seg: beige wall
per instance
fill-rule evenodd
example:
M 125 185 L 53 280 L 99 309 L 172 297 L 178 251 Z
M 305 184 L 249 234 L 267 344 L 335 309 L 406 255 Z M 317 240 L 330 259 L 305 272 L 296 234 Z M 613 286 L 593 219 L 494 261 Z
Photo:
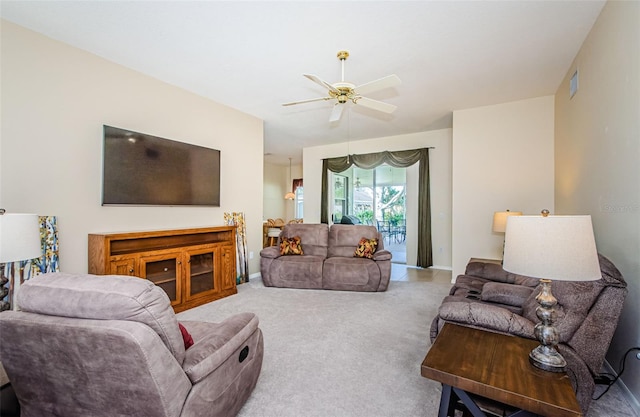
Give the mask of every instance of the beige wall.
M 87 234 L 95 232 L 124 231 L 222 225 L 224 211 L 244 211 L 247 221 L 248 246 L 255 256 L 250 262 L 250 273 L 259 272 L 259 251 L 262 245 L 262 203 L 263 129 L 261 120 L 48 38 L 2 20 L 1 80 L 2 120 L 0 146 L 0 206 L 12 212 L 30 212 L 59 216 L 60 266 L 63 271 L 80 273 L 87 272 Z M 120 127 L 221 150 L 221 207 L 101 207 L 102 124 Z M 241 142 L 242 148 L 234 149 Z
M 273 164 L 265 162 L 263 169 L 264 180 L 263 195 L 263 220 L 279 218 L 284 218 L 286 215 L 286 200 L 283 198 L 286 192 L 286 184 L 288 181 L 288 168 L 281 165 Z
M 264 211 L 263 214 L 263 220 L 281 218 L 286 221 L 288 221 L 295 218 L 295 202 L 284 199 L 284 195 L 291 190 L 292 182 L 292 178 L 302 178 L 302 167 L 299 165 L 291 165 L 291 179 L 288 165 L 285 166 L 264 162 L 264 179 L 263 202 Z
M 629 347 L 640 346 L 640 328 L 638 321 L 640 313 L 640 30 L 640 2 L 608 1 L 566 75 L 555 96 L 556 116 L 556 174 L 555 191 L 556 211 L 561 214 L 591 214 L 598 250 L 613 261 L 625 277 L 629 291 L 617 331 L 606 358 L 617 370 L 624 353 Z M 622 380 L 635 398 L 636 409 L 640 410 L 640 362 L 630 355 Z M 579 72 L 579 90 L 573 98 L 569 100 L 569 80 L 577 68 Z
M 501 259 L 504 235 L 492 232 L 492 218 L 494 212 L 508 209 L 526 214 L 536 214 L 546 207 L 553 212 L 554 200 L 553 192 L 554 176 L 553 168 L 554 112 L 553 95 L 537 98 L 471 109 L 455 111 L 453 115 L 453 220 L 452 225 L 453 257 L 453 278 L 464 271 L 465 267 L 471 257 Z
M 430 156 L 431 196 L 433 261 L 435 266 L 442 268 L 450 268 L 451 264 L 451 129 L 433 131 L 345 143 L 305 148 L 303 152 L 303 160 L 305 199 L 304 204 L 305 222 L 316 223 L 320 222 L 320 212 L 322 159 L 351 154 L 362 154 L 385 151 L 395 151 L 431 147 Z M 407 241 L 407 265 L 416 265 L 417 235 L 412 232 L 417 230 L 417 204 L 418 176 L 417 166 L 407 168 Z

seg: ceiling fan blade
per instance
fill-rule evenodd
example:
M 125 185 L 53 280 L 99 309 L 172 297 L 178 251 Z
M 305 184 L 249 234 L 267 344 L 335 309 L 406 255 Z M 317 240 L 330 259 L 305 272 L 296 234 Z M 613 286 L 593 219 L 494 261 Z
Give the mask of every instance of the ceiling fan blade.
M 335 122 L 340 120 L 342 113 L 344 109 L 345 105 L 344 103 L 336 103 L 333 108 L 329 119 L 329 122 Z
M 324 97 L 320 98 L 317 98 L 304 100 L 286 103 L 282 104 L 284 106 L 288 106 L 300 104 L 308 103 L 312 102 L 321 101 L 331 100 L 333 98 L 329 97 Z
M 312 81 L 335 93 L 340 94 L 340 90 L 339 90 L 327 82 L 314 75 L 310 74 L 302 74 L 306 77 Z
M 365 94 L 384 89 L 396 86 L 401 84 L 401 81 L 397 75 L 393 74 L 364 84 L 363 84 L 354 88 L 354 90 L 358 95 Z
M 392 113 L 396 110 L 397 106 L 379 101 L 371 99 L 364 97 L 360 97 L 355 100 L 356 104 L 379 111 L 387 113 Z

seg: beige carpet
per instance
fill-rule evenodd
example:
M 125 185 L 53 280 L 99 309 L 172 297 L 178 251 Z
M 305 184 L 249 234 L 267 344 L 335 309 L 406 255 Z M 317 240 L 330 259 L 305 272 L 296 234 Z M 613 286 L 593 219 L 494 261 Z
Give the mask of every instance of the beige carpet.
M 256 388 L 240 413 L 239 417 L 389 417 L 436 416 L 440 397 L 440 384 L 420 376 L 420 365 L 430 346 L 428 334 L 430 324 L 442 299 L 448 292 L 450 285 L 430 282 L 391 282 L 387 293 L 367 293 L 269 288 L 264 287 L 260 279 L 252 279 L 251 283 L 239 285 L 239 294 L 177 314 L 180 320 L 220 321 L 236 312 L 251 311 L 258 315 L 264 336 L 265 348 L 263 368 Z M 593 406 L 588 417 L 607 416 L 635 416 L 617 390 L 613 389 Z

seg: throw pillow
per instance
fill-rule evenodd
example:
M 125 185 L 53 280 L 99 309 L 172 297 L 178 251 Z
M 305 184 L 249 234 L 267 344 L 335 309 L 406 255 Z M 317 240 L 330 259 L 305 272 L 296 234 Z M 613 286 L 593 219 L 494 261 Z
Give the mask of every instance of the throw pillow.
M 378 245 L 378 239 L 376 238 L 368 239 L 364 237 L 360 239 L 360 240 L 354 254 L 354 257 L 358 257 L 372 259 Z
M 178 323 L 183 339 L 185 350 L 186 350 L 194 344 L 193 338 L 192 337 L 185 327 L 180 323 Z
M 296 236 L 291 238 L 283 238 L 280 244 L 280 255 L 303 255 L 303 249 L 301 243 L 300 236 Z

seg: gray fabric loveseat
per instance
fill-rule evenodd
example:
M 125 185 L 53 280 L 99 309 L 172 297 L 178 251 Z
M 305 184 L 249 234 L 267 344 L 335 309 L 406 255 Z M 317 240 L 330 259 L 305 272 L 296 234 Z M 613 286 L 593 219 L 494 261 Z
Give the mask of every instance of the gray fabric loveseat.
M 182 321 L 184 329 L 180 327 L 166 293 L 149 281 L 135 277 L 80 275 L 53 273 L 34 277 L 22 286 L 16 299 L 22 311 L 5 311 L 0 314 L 0 357 L 20 403 L 22 417 L 66 416 L 77 417 L 151 416 L 155 417 L 236 416 L 257 383 L 263 359 L 263 340 L 257 317 L 251 313 L 236 314 L 219 323 Z
M 375 292 L 387 290 L 391 272 L 391 253 L 384 249 L 382 237 L 374 226 L 333 224 L 330 228 L 327 224 L 288 224 L 283 229 L 278 240 L 278 245 L 265 248 L 260 253 L 261 258 L 260 263 L 262 279 L 266 286 L 310 289 L 322 289 Z M 362 238 L 378 240 L 378 246 L 372 258 L 353 256 Z M 281 255 L 280 245 L 283 239 L 289 239 L 299 237 L 303 255 Z
M 567 362 L 567 372 L 577 396 L 578 401 L 585 415 L 590 405 L 595 387 L 594 377 L 599 374 L 607 351 L 616 328 L 627 292 L 626 283 L 618 269 L 606 257 L 599 255 L 602 278 L 596 281 L 582 282 L 556 281 L 552 283 L 552 292 L 558 301 L 556 326 L 560 335 L 559 351 Z M 534 339 L 534 327 L 539 321 L 535 311 L 538 304 L 535 298 L 539 292 L 538 279 L 517 275 L 504 271 L 498 263 L 469 262 L 464 274 L 457 277 L 449 296 L 445 297 L 431 325 L 431 341 L 433 342 L 446 321 L 486 330 Z

